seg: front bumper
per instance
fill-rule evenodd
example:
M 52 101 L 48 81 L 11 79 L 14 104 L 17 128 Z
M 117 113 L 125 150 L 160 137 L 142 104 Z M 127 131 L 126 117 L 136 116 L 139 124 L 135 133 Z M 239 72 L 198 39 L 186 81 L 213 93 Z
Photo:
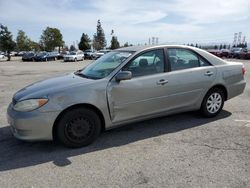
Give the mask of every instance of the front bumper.
M 18 112 L 14 110 L 13 111 L 12 104 L 10 104 L 7 111 L 7 115 L 8 123 L 10 124 L 11 130 L 13 134 L 17 139 L 29 141 L 40 140 L 52 140 L 53 138 L 52 129 L 53 131 L 53 125 L 56 119 L 56 118 L 59 114 L 59 112 L 42 112 L 38 110 L 36 110 L 28 112 Z

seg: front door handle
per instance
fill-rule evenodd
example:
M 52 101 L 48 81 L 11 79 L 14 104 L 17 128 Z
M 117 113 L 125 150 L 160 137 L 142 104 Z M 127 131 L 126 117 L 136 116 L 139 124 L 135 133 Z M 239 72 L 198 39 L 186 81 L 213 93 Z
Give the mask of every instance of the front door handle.
M 169 82 L 167 81 L 169 80 L 166 80 L 162 79 L 158 81 L 157 84 L 158 85 L 163 85 Z
M 208 76 L 212 76 L 214 73 L 210 71 L 208 71 L 203 75 Z

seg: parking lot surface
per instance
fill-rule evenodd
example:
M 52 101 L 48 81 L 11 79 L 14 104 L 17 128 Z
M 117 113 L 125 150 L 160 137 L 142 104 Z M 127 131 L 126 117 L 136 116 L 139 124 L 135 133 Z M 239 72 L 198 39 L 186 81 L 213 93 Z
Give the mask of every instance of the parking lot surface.
M 42 62 L 22 62 L 17 59 L 10 62 L 0 61 L 0 187 L 120 187 L 246 187 L 250 187 L 250 75 L 250 61 L 242 61 L 245 65 L 247 71 L 246 75 L 247 85 L 243 94 L 225 103 L 224 109 L 220 115 L 211 119 L 203 118 L 196 112 L 184 113 L 131 124 L 102 133 L 95 143 L 85 148 L 75 149 L 65 148 L 52 142 L 37 142 L 29 143 L 16 140 L 11 133 L 6 118 L 6 109 L 14 93 L 25 86 L 39 80 L 53 76 L 70 72 L 80 69 L 92 61 L 87 61 L 63 63 L 62 61 Z

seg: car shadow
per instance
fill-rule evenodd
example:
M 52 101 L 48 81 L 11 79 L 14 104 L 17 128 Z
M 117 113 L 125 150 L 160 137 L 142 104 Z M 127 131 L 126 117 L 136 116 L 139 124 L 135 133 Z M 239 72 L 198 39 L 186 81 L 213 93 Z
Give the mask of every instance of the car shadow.
M 89 146 L 83 148 L 75 149 L 66 148 L 53 142 L 23 142 L 16 139 L 11 134 L 9 126 L 7 127 L 0 128 L 0 171 L 4 171 L 37 165 L 49 162 L 53 162 L 57 166 L 66 166 L 72 164 L 68 158 L 70 157 L 103 150 L 110 148 L 121 146 L 141 140 L 154 137 L 165 134 L 169 134 L 199 126 L 221 119 L 229 117 L 231 113 L 227 111 L 223 110 L 216 118 L 203 118 L 196 112 L 186 113 L 153 119 L 137 123 L 126 125 L 122 127 L 103 132 L 95 142 Z

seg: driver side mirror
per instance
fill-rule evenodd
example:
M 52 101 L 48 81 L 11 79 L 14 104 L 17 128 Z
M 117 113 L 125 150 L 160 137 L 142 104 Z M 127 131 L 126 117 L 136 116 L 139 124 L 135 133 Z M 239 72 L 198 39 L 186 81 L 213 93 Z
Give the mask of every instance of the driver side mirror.
M 118 73 L 115 78 L 117 82 L 119 82 L 123 80 L 130 80 L 132 77 L 132 73 L 129 71 L 122 71 Z

